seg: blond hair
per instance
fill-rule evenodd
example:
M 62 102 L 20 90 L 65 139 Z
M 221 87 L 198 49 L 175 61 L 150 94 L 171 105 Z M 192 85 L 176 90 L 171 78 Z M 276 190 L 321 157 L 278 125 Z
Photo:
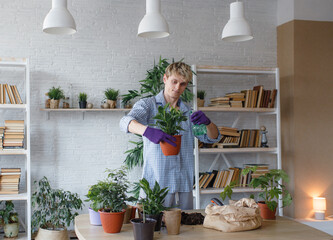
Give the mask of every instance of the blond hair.
M 165 73 L 166 77 L 169 78 L 172 74 L 176 74 L 182 77 L 187 81 L 185 82 L 190 82 L 192 79 L 192 71 L 190 66 L 182 62 L 176 62 L 171 64 L 166 68 Z

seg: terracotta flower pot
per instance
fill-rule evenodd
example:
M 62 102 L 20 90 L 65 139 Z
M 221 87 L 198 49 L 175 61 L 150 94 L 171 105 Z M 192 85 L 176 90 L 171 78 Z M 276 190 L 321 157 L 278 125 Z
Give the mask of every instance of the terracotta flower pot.
M 89 208 L 89 214 L 90 224 L 93 225 L 94 225 L 98 226 L 103 225 L 101 224 L 100 213 L 93 210 L 94 209 Z
M 275 213 L 276 215 L 276 210 L 275 208 L 273 212 L 271 209 L 269 209 L 266 203 L 262 201 L 259 201 L 258 204 L 260 211 L 260 216 L 264 219 L 271 220 L 275 220 L 276 218 Z
M 39 227 L 38 233 L 36 239 L 37 240 L 46 240 L 44 239 L 51 240 L 67 240 L 69 239 L 67 231 L 67 229 L 59 230 L 51 230 L 40 228 Z
M 122 212 L 104 212 L 100 210 L 99 211 L 103 229 L 105 233 L 119 233 L 121 230 L 123 223 L 124 216 L 125 212 L 125 210 L 124 208 Z
M 116 105 L 117 101 L 109 100 L 107 100 L 107 102 L 110 106 L 110 108 L 116 108 Z
M 50 108 L 53 109 L 58 109 L 59 107 L 59 103 L 60 101 L 59 100 L 51 99 L 50 102 Z
M 166 142 L 160 142 L 160 146 L 164 155 L 167 156 L 178 155 L 180 151 L 181 145 L 181 136 L 183 135 L 174 135 L 175 139 L 176 137 L 176 142 L 177 146 L 175 147 L 170 144 Z
M 173 208 L 166 211 L 164 211 L 164 219 L 168 234 L 171 235 L 177 235 L 180 233 L 181 217 L 181 209 L 177 208 Z
M 136 218 L 131 220 L 133 227 L 134 240 L 153 240 L 154 234 L 154 230 L 156 222 L 156 220 L 154 219 L 146 218 L 146 222 L 144 223 L 143 224 L 143 220 L 139 218 Z
M 205 100 L 203 99 L 197 98 L 197 107 L 204 107 Z

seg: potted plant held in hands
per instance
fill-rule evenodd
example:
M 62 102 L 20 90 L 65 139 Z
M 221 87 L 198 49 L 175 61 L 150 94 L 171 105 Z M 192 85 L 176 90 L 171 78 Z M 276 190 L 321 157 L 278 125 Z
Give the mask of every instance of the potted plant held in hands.
M 83 92 L 81 94 L 80 92 L 78 97 L 79 101 L 79 105 L 80 109 L 85 109 L 87 106 L 87 94 Z
M 119 90 L 111 89 L 113 88 L 109 88 L 105 90 L 104 93 L 107 100 L 108 105 L 109 103 L 110 108 L 116 108 L 117 99 L 119 95 Z
M 104 232 L 109 233 L 119 233 L 122 227 L 126 205 L 126 201 L 131 201 L 135 199 L 131 197 L 127 197 L 126 193 L 127 193 L 129 187 L 129 183 L 126 177 L 126 167 L 119 168 L 121 169 L 111 170 L 107 169 L 108 175 L 107 179 L 99 182 L 99 192 L 96 201 L 103 206 L 99 211 L 102 224 Z
M 68 227 L 74 220 L 74 219 L 78 214 L 75 210 L 83 209 L 82 208 L 83 203 L 77 194 L 66 191 L 59 189 L 52 189 L 49 183 L 47 178 L 44 176 L 38 183 L 35 181 L 36 186 L 37 184 L 37 189 L 32 195 L 32 206 L 33 210 L 32 219 L 32 227 L 33 231 L 38 231 L 37 237 L 34 239 L 39 240 L 68 240 L 68 236 L 66 226 Z
M 60 99 L 64 98 L 64 94 L 62 89 L 59 86 L 58 88 L 52 87 L 47 94 L 51 100 L 50 101 L 50 107 L 51 109 L 55 109 L 59 108 L 59 105 Z
M 261 217 L 264 219 L 275 219 L 276 209 L 278 205 L 277 201 L 278 201 L 280 195 L 282 195 L 282 200 L 283 204 L 282 207 L 289 206 L 292 202 L 292 198 L 290 194 L 286 189 L 285 185 L 279 182 L 280 180 L 283 182 L 289 182 L 289 178 L 286 172 L 281 169 L 272 169 L 267 173 L 257 178 L 252 179 L 250 185 L 254 188 L 260 188 L 264 191 L 260 193 L 259 192 L 259 196 L 265 200 L 263 201 L 259 201 L 258 203 L 260 210 Z
M 155 119 L 157 123 L 153 125 L 159 127 L 162 131 L 176 138 L 176 144 L 177 146 L 175 147 L 168 143 L 164 142 L 160 142 L 160 144 L 162 151 L 165 156 L 178 155 L 181 145 L 181 135 L 177 135 L 181 130 L 184 131 L 184 129 L 180 127 L 182 122 L 187 120 L 187 117 L 183 115 L 183 112 L 171 106 L 170 107 L 168 102 L 164 107 L 160 106 L 158 108 L 158 112 L 153 119 Z
M 1 224 L 3 224 L 4 228 L 4 236 L 8 238 L 13 238 L 18 236 L 19 228 L 19 224 L 18 215 L 14 210 L 14 205 L 12 201 L 5 201 L 5 207 L 0 210 Z

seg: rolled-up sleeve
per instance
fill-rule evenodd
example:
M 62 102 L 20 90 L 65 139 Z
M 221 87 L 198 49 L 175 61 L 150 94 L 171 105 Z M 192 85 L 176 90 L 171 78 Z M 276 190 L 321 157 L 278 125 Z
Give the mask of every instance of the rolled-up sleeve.
M 215 139 L 210 138 L 207 134 L 195 136 L 196 137 L 202 142 L 210 144 L 212 144 L 220 141 L 221 137 L 222 137 L 219 130 L 217 128 L 218 132 L 218 137 Z M 193 128 L 193 123 L 191 123 L 192 125 Z
M 144 125 L 148 125 L 148 122 L 150 110 L 149 104 L 147 100 L 148 99 L 142 99 L 135 103 L 131 111 L 125 116 L 121 119 L 119 124 L 120 130 L 126 133 L 129 133 L 128 128 L 129 125 L 132 120 L 135 120 Z

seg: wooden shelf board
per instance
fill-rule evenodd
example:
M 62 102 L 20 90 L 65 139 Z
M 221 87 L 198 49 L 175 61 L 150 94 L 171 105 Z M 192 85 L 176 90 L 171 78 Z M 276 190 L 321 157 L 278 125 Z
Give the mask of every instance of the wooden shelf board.
M 25 193 L 13 194 L 0 194 L 0 201 L 13 200 L 27 200 L 28 198 L 26 191 Z
M 246 74 L 275 74 L 277 69 L 275 68 L 256 67 L 252 67 L 226 66 L 220 66 L 201 65 L 197 66 L 197 72 L 200 73 L 216 73 L 235 74 L 239 74 L 237 75 Z
M 27 153 L 28 152 L 24 149 L 2 149 L 4 150 L 0 150 L 0 155 L 26 155 Z
M 26 104 L 0 104 L 0 109 L 26 109 Z
M 258 192 L 262 192 L 262 190 L 260 189 L 256 189 L 245 187 L 235 187 L 234 189 L 233 187 L 233 192 L 236 193 L 245 193 Z M 225 189 L 223 188 L 209 188 L 205 189 L 200 189 L 200 194 L 219 194 Z M 195 191 L 194 189 L 193 192 Z
M 215 153 L 213 154 L 220 153 L 249 153 L 264 152 L 275 153 L 277 152 L 277 148 L 200 148 L 199 151 L 201 153 Z
M 274 108 L 239 108 L 233 107 L 235 108 L 229 107 L 224 107 L 226 108 L 220 107 L 200 107 L 197 109 L 203 111 L 207 112 L 211 111 L 212 112 L 253 112 L 272 113 L 276 113 L 276 109 Z
M 89 109 L 71 108 L 63 109 L 65 108 L 52 109 L 46 108 L 42 108 L 39 110 L 49 112 L 111 112 L 127 112 L 131 110 L 132 109 L 122 109 L 118 108 L 112 109 L 101 109 L 97 108 Z

